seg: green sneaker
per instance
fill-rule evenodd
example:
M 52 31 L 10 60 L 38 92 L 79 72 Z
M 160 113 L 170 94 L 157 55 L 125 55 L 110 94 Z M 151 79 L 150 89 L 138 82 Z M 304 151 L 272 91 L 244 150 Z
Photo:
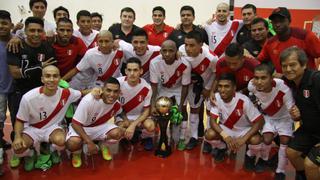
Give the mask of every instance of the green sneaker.
M 112 157 L 109 150 L 107 146 L 103 146 L 102 144 L 101 149 L 101 151 L 103 158 L 104 159 L 108 161 L 112 160 Z
M 177 146 L 177 149 L 181 151 L 185 150 L 186 146 L 185 141 L 184 139 L 180 139 Z
M 35 168 L 40 169 L 44 171 L 45 171 L 51 168 L 52 165 L 51 154 L 39 154 L 36 161 L 35 166 Z
M 55 151 L 51 153 L 51 160 L 53 164 L 57 164 L 61 162 L 61 158 L 57 151 Z
M 25 171 L 30 171 L 34 169 L 35 162 L 36 158 L 36 156 L 34 153 L 32 156 L 28 156 L 24 157 L 24 167 Z
M 81 167 L 82 163 L 81 157 L 81 153 L 77 154 L 73 154 L 72 157 L 72 166 L 76 168 L 77 168 Z
M 11 168 L 15 168 L 19 166 L 20 164 L 20 157 L 19 157 L 15 154 L 14 153 L 10 160 L 10 166 Z

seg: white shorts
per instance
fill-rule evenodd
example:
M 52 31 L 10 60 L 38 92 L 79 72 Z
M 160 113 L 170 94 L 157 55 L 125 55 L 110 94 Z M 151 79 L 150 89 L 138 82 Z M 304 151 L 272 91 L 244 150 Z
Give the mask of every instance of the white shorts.
M 92 140 L 105 140 L 108 132 L 115 128 L 117 128 L 119 127 L 114 124 L 108 123 L 104 123 L 104 124 L 94 127 L 83 127 L 83 128 L 85 132 L 90 138 Z M 67 134 L 66 140 L 70 139 L 72 137 L 80 137 L 80 135 L 78 135 L 76 131 L 72 128 L 71 124 L 70 124 L 68 133 Z
M 49 142 L 49 138 L 52 132 L 57 129 L 60 129 L 64 131 L 63 128 L 58 125 L 56 125 L 54 124 L 47 128 L 36 128 L 32 126 L 28 126 L 24 128 L 23 133 L 27 135 L 31 138 L 33 139 L 33 143 L 35 144 L 41 142 Z
M 291 137 L 293 133 L 293 121 L 290 119 L 283 119 L 281 120 L 271 119 L 265 116 L 264 115 L 265 121 L 265 123 L 263 127 L 262 133 L 270 133 L 277 134 L 280 136 L 287 136 Z
M 188 92 L 187 99 L 191 108 L 198 108 L 200 107 L 203 100 L 204 100 L 202 95 L 201 93 L 200 98 L 198 102 L 196 103 L 194 103 L 195 98 L 196 96 L 194 92 L 193 94 L 193 85 L 190 85 L 189 88 Z

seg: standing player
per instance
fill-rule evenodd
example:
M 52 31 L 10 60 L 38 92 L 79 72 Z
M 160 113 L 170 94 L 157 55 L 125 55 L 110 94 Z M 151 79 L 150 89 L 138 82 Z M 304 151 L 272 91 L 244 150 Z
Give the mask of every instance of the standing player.
M 100 31 L 102 27 L 103 20 L 102 15 L 97 12 L 93 12 L 95 13 L 91 13 L 92 29 L 95 30 Z
M 64 8 L 66 7 L 60 6 L 56 8 L 53 10 L 53 14 L 56 24 L 60 18 L 66 18 L 70 19 L 70 15 L 68 9 Z
M 205 136 L 207 141 L 218 140 L 222 140 L 225 142 L 219 146 L 215 158 L 215 162 L 222 162 L 224 159 L 226 151 L 226 145 L 231 151 L 236 152 L 243 145 L 247 143 L 248 144 L 248 149 L 245 160 L 245 167 L 254 167 L 254 162 L 250 160 L 259 155 L 260 150 L 261 136 L 259 135 L 259 131 L 262 127 L 264 123 L 264 119 L 260 112 L 254 106 L 248 97 L 240 93 L 236 92 L 236 80 L 233 74 L 226 73 L 219 76 L 218 83 L 218 93 L 215 94 L 216 106 L 211 107 L 210 113 L 211 117 L 210 122 L 210 126 L 207 130 Z M 219 123 L 217 123 L 217 118 L 219 118 Z
M 162 43 L 161 49 L 161 54 L 154 59 L 152 61 L 150 65 L 150 78 L 153 95 L 152 96 L 152 106 L 154 109 L 156 98 L 162 96 L 170 97 L 174 97 L 177 104 L 178 104 L 180 112 L 186 113 L 186 108 L 184 104 L 188 93 L 188 87 L 190 83 L 191 77 L 191 69 L 189 63 L 183 59 L 176 59 L 176 54 L 177 50 L 176 45 L 173 40 L 167 40 Z M 183 114 L 184 118 L 180 126 L 174 126 L 175 131 L 181 130 L 178 145 L 179 150 L 185 150 L 185 132 L 187 127 L 186 114 Z
M 132 139 L 134 137 L 134 133 L 138 133 L 138 131 L 142 129 L 142 139 L 145 144 L 144 145 L 145 150 L 152 150 L 153 146 L 153 140 L 152 138 L 154 133 L 155 125 L 154 121 L 149 118 L 150 112 L 150 107 L 152 92 L 151 86 L 143 79 L 139 77 L 142 75 L 143 71 L 140 60 L 134 57 L 128 59 L 126 68 L 125 70 L 126 76 L 118 78 L 120 84 L 121 94 L 119 99 L 126 117 L 124 118 L 117 117 L 116 124 L 121 127 L 125 128 L 125 137 L 128 139 Z
M 293 132 L 293 122 L 290 116 L 289 111 L 294 108 L 296 108 L 294 102 L 291 91 L 290 90 L 283 80 L 272 78 L 272 70 L 269 66 L 265 64 L 261 64 L 256 67 L 254 73 L 254 78 L 249 82 L 248 89 L 256 99 L 255 103 L 264 115 L 265 123 L 262 131 L 263 135 L 264 143 L 262 148 L 261 161 L 267 161 L 271 147 L 271 144 L 274 138 L 277 133 L 280 137 L 280 146 L 278 154 L 279 159 L 278 164 L 276 171 L 275 179 L 285 179 L 285 167 L 287 163 L 287 159 L 286 154 L 287 145 Z M 257 167 L 256 171 L 263 171 L 264 167 Z M 266 164 L 265 162 L 260 164 Z
M 115 125 L 107 122 L 112 118 L 120 114 L 122 110 L 120 102 L 116 100 L 119 98 L 120 90 L 120 84 L 115 78 L 111 77 L 106 81 L 102 90 L 101 99 L 97 100 L 90 94 L 86 95 L 81 101 L 75 113 L 73 118 L 72 123 L 69 127 L 69 131 L 67 135 L 67 140 L 66 145 L 68 149 L 72 152 L 72 165 L 77 168 L 81 166 L 82 163 L 81 158 L 81 154 L 82 144 L 86 144 L 88 153 L 90 155 L 96 154 L 98 151 L 96 144 L 92 141 L 97 140 L 101 141 L 100 146 L 101 151 L 102 155 L 105 160 L 111 160 L 112 158 L 106 144 L 118 142 L 117 141 L 121 138 L 123 133 L 122 130 Z
M 60 151 L 64 149 L 65 141 L 65 132 L 60 125 L 70 104 L 80 99 L 82 92 L 71 89 L 63 89 L 58 86 L 60 78 L 58 67 L 52 66 L 48 66 L 43 69 L 41 79 L 44 86 L 33 89 L 24 95 L 22 98 L 17 116 L 17 120 L 14 125 L 15 137 L 12 145 L 14 150 L 15 154 L 21 157 L 25 157 L 24 160 L 25 164 L 24 167 L 26 171 L 30 171 L 34 168 L 35 154 L 34 150 L 28 149 L 34 144 L 42 142 L 48 142 L 52 143 L 52 150 L 51 159 L 54 164 L 60 162 L 60 158 L 57 151 Z M 20 161 L 18 158 L 14 165 L 15 168 L 19 165 Z

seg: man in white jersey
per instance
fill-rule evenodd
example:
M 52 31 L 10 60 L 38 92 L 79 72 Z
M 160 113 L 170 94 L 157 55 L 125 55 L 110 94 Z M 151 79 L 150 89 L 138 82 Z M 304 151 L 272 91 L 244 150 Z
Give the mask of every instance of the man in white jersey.
M 163 41 L 161 48 L 160 55 L 151 61 L 150 68 L 150 77 L 151 85 L 153 93 L 152 98 L 152 107 L 155 108 L 155 101 L 157 97 L 163 96 L 170 97 L 174 97 L 176 102 L 179 106 L 179 110 L 184 113 L 184 118 L 181 124 L 173 127 L 175 132 L 181 131 L 178 144 L 178 150 L 185 150 L 185 133 L 187 126 L 185 104 L 184 105 L 188 92 L 188 87 L 191 81 L 191 69 L 189 63 L 183 58 L 176 59 L 176 55 L 177 49 L 174 41 L 170 40 Z
M 51 155 L 51 159 L 53 163 L 59 163 L 60 159 L 57 151 L 60 151 L 64 149 L 65 139 L 65 131 L 59 126 L 64 117 L 68 107 L 72 103 L 80 99 L 82 92 L 71 89 L 63 89 L 57 86 L 60 79 L 60 74 L 58 68 L 50 65 L 43 69 L 41 79 L 44 86 L 33 89 L 24 95 L 22 98 L 17 116 L 17 120 L 14 128 L 15 134 L 15 138 L 12 145 L 15 154 L 21 157 L 25 157 L 24 159 L 25 163 L 24 167 L 26 171 L 31 171 L 34 167 L 35 155 L 34 150 L 28 149 L 33 145 L 35 145 L 41 142 L 48 142 L 52 143 L 52 150 L 54 151 Z
M 280 146 L 278 154 L 279 159 L 278 162 L 278 166 L 276 170 L 275 179 L 285 179 L 285 167 L 287 163 L 287 159 L 286 154 L 287 145 L 293 132 L 293 122 L 291 118 L 289 113 L 291 109 L 295 107 L 295 103 L 293 99 L 292 94 L 288 86 L 280 79 L 272 78 L 273 71 L 269 66 L 265 64 L 261 64 L 256 67 L 254 71 L 254 78 L 249 82 L 248 87 L 253 101 L 255 98 L 255 103 L 260 109 L 264 115 L 265 123 L 262 132 L 263 134 L 264 144 L 262 144 L 261 158 L 263 158 L 259 160 L 266 162 L 268 160 L 272 142 L 274 138 L 277 133 L 280 137 Z M 260 167 L 256 166 L 256 171 L 264 171 L 264 166 Z
M 245 167 L 247 167 L 249 163 L 255 163 L 247 160 L 260 154 L 260 150 L 261 136 L 259 135 L 259 131 L 262 127 L 264 123 L 264 119 L 262 115 L 253 104 L 248 97 L 240 93 L 236 92 L 236 84 L 235 75 L 227 73 L 221 75 L 218 80 L 218 93 L 215 94 L 216 101 L 215 106 L 211 107 L 210 114 L 211 115 L 210 124 L 205 134 L 206 141 L 214 143 L 217 140 L 222 139 L 225 143 L 215 146 L 218 150 L 214 157 L 216 163 L 224 161 L 227 146 L 231 151 L 236 152 L 243 145 L 247 143 L 248 144 L 248 149 L 245 160 Z M 219 122 L 216 121 L 219 117 Z M 253 166 L 255 164 L 249 164 Z
M 187 98 L 190 105 L 190 121 L 191 137 L 187 145 L 186 144 L 186 149 L 191 150 L 197 145 L 198 141 L 198 136 L 199 116 L 203 116 L 204 114 L 200 112 L 200 107 L 203 102 L 208 96 L 213 82 L 215 78 L 215 65 L 217 61 L 217 57 L 210 53 L 208 48 L 205 46 L 203 46 L 203 41 L 200 32 L 196 31 L 192 31 L 185 36 L 185 44 L 179 47 L 179 51 L 184 52 L 185 50 L 187 56 L 186 59 L 191 65 L 191 73 L 192 85 L 189 86 L 188 96 Z M 205 146 L 211 147 L 205 142 Z
M 225 3 L 219 3 L 216 9 L 216 15 L 215 13 L 216 18 L 214 22 L 210 25 L 206 24 L 204 27 L 208 35 L 209 43 L 209 49 L 215 53 L 218 57 L 221 57 L 225 51 L 226 47 L 231 43 L 236 41 L 236 37 L 238 30 L 242 27 L 243 23 L 242 21 L 233 20 L 233 21 L 229 20 L 229 16 L 230 14 L 229 9 L 229 5 Z
M 120 85 L 117 79 L 110 77 L 105 83 L 102 89 L 101 99 L 97 99 L 91 94 L 86 95 L 79 104 L 72 120 L 72 123 L 69 127 L 69 131 L 67 135 L 67 140 L 66 145 L 68 149 L 72 152 L 72 165 L 77 168 L 81 166 L 82 163 L 81 158 L 81 153 L 82 145 L 85 144 L 87 149 L 87 153 L 90 155 L 96 154 L 98 151 L 96 144 L 92 141 L 96 140 L 100 141 L 100 147 L 102 155 L 105 160 L 111 160 L 112 158 L 108 149 L 107 145 L 111 143 L 115 143 L 122 137 L 123 131 L 119 127 L 112 123 L 108 123 L 113 117 L 119 115 L 122 110 L 120 102 L 118 100 L 120 92 Z
M 117 78 L 121 75 L 120 70 L 121 61 L 124 53 L 120 50 L 113 50 L 113 38 L 111 32 L 106 30 L 102 30 L 98 35 L 98 47 L 96 47 L 89 49 L 81 60 L 76 67 L 69 71 L 63 78 L 64 80 L 68 80 L 72 77 L 79 72 L 85 72 L 90 70 L 94 72 L 90 75 L 94 77 L 93 80 L 95 81 L 94 86 L 102 86 L 104 81 L 108 79 L 109 77 L 113 77 Z M 72 87 L 76 87 L 80 85 L 81 81 L 76 77 L 71 80 L 70 85 Z
M 140 76 L 143 78 L 148 82 L 150 82 L 150 77 L 149 68 L 151 60 L 160 54 L 160 46 L 156 46 L 148 45 L 148 36 L 146 32 L 142 29 L 138 29 L 134 31 L 133 31 L 131 44 L 128 43 L 123 40 L 115 40 L 117 41 L 116 45 L 117 47 L 117 43 L 123 51 L 124 53 L 125 59 L 128 59 L 132 57 L 136 57 L 140 59 L 142 68 L 144 73 Z M 123 65 L 124 67 L 126 62 L 124 62 Z
M 143 72 L 141 62 L 138 58 L 132 57 L 127 60 L 126 70 L 125 70 L 126 76 L 120 77 L 118 79 L 121 89 L 121 94 L 119 99 L 122 106 L 123 110 L 126 115 L 124 118 L 117 117 L 116 122 L 117 125 L 126 129 L 125 133 L 125 137 L 129 140 L 133 138 L 134 133 L 142 133 L 141 137 L 144 144 L 144 150 L 152 150 L 153 146 L 153 140 L 152 138 L 154 134 L 155 124 L 153 120 L 149 118 L 150 112 L 150 107 L 152 92 L 151 86 L 142 78 L 140 78 Z M 136 137 L 139 135 L 134 136 Z

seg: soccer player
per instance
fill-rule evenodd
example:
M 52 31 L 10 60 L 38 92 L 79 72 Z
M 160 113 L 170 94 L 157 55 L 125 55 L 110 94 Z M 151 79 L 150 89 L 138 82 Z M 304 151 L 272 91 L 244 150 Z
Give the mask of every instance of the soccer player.
M 177 50 L 175 42 L 171 40 L 167 40 L 162 43 L 161 49 L 161 55 L 152 60 L 150 64 L 150 78 L 153 95 L 152 96 L 152 109 L 154 109 L 155 105 L 156 98 L 162 96 L 170 97 L 174 97 L 176 103 L 179 107 L 179 111 L 186 113 L 185 106 L 185 102 L 188 92 L 188 87 L 191 81 L 191 69 L 189 64 L 186 60 L 179 58 L 177 60 L 176 55 Z M 187 127 L 186 114 L 184 114 L 184 118 L 182 124 L 173 127 L 175 134 L 180 128 L 180 135 L 178 145 L 179 150 L 185 150 L 185 132 Z
M 153 140 L 152 138 L 154 134 L 155 124 L 153 120 L 149 118 L 150 112 L 151 107 L 150 107 L 152 92 L 151 86 L 142 78 L 140 78 L 143 72 L 142 66 L 140 60 L 134 57 L 132 57 L 127 60 L 127 65 L 125 70 L 126 76 L 120 77 L 118 79 L 120 84 L 121 94 L 119 99 L 122 106 L 123 110 L 126 115 L 125 118 L 116 117 L 116 124 L 121 127 L 125 128 L 125 137 L 130 140 L 134 137 L 134 133 L 138 133 L 138 131 L 142 131 L 141 137 L 144 144 L 145 150 L 152 150 L 153 146 Z
M 30 149 L 31 146 L 41 142 L 48 142 L 52 143 L 51 151 L 52 149 L 51 159 L 54 164 L 59 163 L 60 159 L 58 151 L 63 150 L 65 145 L 65 132 L 60 125 L 70 104 L 80 99 L 82 92 L 71 89 L 63 89 L 58 86 L 60 78 L 59 71 L 57 67 L 50 65 L 43 69 L 41 79 L 43 86 L 35 88 L 25 94 L 22 98 L 17 116 L 17 120 L 14 125 L 15 137 L 12 145 L 15 154 L 21 157 L 24 157 L 24 167 L 26 171 L 30 171 L 34 168 L 35 154 L 34 150 Z M 19 158 L 12 162 L 11 166 L 17 167 L 20 161 Z
M 112 157 L 107 146 L 111 143 L 115 143 L 123 136 L 123 132 L 120 128 L 113 124 L 108 122 L 109 120 L 118 115 L 122 112 L 121 105 L 118 100 L 120 92 L 120 85 L 117 79 L 111 77 L 106 80 L 104 85 L 102 89 L 101 99 L 96 100 L 92 94 L 89 94 L 84 97 L 79 104 L 72 120 L 72 124 L 69 126 L 69 130 L 67 136 L 67 140 L 66 145 L 68 149 L 72 152 L 72 163 L 73 167 L 78 168 L 82 165 L 81 156 L 81 151 L 83 143 L 87 146 L 87 153 L 90 155 L 96 154 L 99 151 L 96 145 L 93 141 L 97 140 L 100 141 L 100 147 L 103 159 L 111 161 Z
M 278 162 L 278 166 L 276 170 L 275 179 L 285 179 L 285 167 L 287 163 L 287 159 L 286 154 L 287 145 L 293 132 L 293 122 L 290 116 L 289 112 L 292 108 L 296 108 L 291 92 L 288 86 L 284 82 L 283 80 L 271 77 L 273 72 L 271 67 L 265 64 L 260 64 L 255 68 L 254 73 L 254 78 L 249 82 L 248 86 L 248 90 L 252 93 L 251 95 L 252 99 L 258 108 L 262 112 L 264 116 L 265 122 L 264 126 L 262 130 L 264 142 L 262 145 L 261 158 L 263 158 L 258 160 L 265 162 L 257 163 L 263 166 L 256 166 L 256 171 L 261 172 L 264 170 L 266 163 L 268 159 L 272 141 L 277 133 L 280 137 L 280 146 L 278 154 L 279 159 Z
M 236 152 L 243 145 L 247 143 L 248 144 L 248 151 L 246 152 L 245 167 L 254 166 L 254 162 L 250 160 L 260 154 L 260 150 L 261 136 L 259 135 L 259 131 L 262 127 L 264 123 L 264 119 L 260 112 L 254 106 L 248 97 L 240 93 L 236 92 L 236 80 L 234 75 L 229 73 L 219 75 L 218 84 L 218 93 L 215 93 L 216 105 L 211 107 L 210 114 L 211 116 L 210 121 L 210 125 L 205 134 L 206 141 L 222 140 L 225 142 L 217 147 L 218 151 L 214 157 L 216 162 L 221 162 L 224 160 L 227 146 L 231 151 Z M 219 122 L 216 121 L 219 117 Z
M 69 20 L 70 16 L 68 9 L 64 8 L 66 7 L 60 6 L 56 8 L 53 10 L 53 14 L 56 24 L 60 18 L 68 18 Z
M 101 30 L 103 21 L 102 15 L 97 12 L 93 12 L 92 14 L 91 12 L 92 29 L 99 31 Z
M 165 10 L 164 8 L 160 6 L 157 6 L 153 8 L 152 12 L 152 16 L 153 24 L 148 24 L 143 27 L 143 29 L 147 32 L 149 41 L 148 40 L 148 44 L 152 45 L 161 46 L 162 42 L 165 41 L 174 29 L 174 28 L 166 24 L 165 23 L 164 21 L 166 17 L 165 14 Z

